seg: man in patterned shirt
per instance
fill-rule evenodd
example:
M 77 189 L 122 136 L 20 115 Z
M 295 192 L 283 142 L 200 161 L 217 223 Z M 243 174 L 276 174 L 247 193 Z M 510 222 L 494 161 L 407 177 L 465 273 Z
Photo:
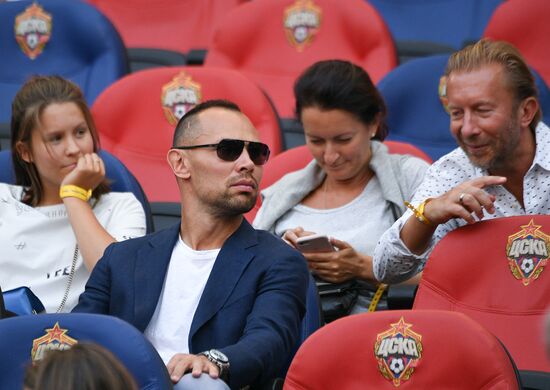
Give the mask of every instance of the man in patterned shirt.
M 532 73 L 516 48 L 507 43 L 484 39 L 450 56 L 446 70 L 446 94 L 450 116 L 450 128 L 460 147 L 439 159 L 431 166 L 411 202 L 412 210 L 407 212 L 381 237 L 374 254 L 374 272 L 377 279 L 387 283 L 402 281 L 421 271 L 435 244 L 447 233 L 461 226 L 485 219 L 524 214 L 547 214 L 550 209 L 550 130 L 541 120 L 542 115 L 537 98 L 537 91 Z

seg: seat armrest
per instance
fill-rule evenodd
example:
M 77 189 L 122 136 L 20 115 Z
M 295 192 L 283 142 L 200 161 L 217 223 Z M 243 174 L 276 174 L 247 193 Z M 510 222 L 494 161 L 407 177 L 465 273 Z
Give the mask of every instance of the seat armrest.
M 413 304 L 416 293 L 418 286 L 416 285 L 407 285 L 401 284 L 399 285 L 390 285 L 388 288 L 387 298 L 388 306 L 388 310 L 405 310 L 412 309 Z

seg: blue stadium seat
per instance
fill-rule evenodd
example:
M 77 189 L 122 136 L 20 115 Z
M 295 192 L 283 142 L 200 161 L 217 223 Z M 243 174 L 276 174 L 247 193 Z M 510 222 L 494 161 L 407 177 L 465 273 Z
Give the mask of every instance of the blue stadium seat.
M 5 353 L 0 354 L 0 389 L 20 389 L 22 386 L 25 368 L 31 363 L 31 356 L 38 360 L 44 351 L 51 349 L 65 349 L 78 342 L 91 342 L 96 343 L 110 350 L 124 365 L 135 378 L 140 389 L 155 390 L 165 390 L 171 388 L 171 384 L 165 365 L 154 348 L 145 338 L 142 333 L 129 324 L 114 317 L 95 314 L 73 313 L 49 314 L 23 316 L 4 319 L 0 321 L 0 347 Z
M 414 59 L 396 68 L 380 81 L 378 87 L 387 105 L 388 111 L 387 121 L 389 129 L 389 134 L 387 139 L 410 143 L 418 147 L 425 152 L 434 160 L 454 149 L 457 145 L 449 130 L 449 117 L 439 100 L 438 91 L 439 81 L 444 71 L 448 58 L 447 54 Z
M 387 139 L 405 142 L 415 145 L 428 154 L 434 161 L 458 146 L 451 134 L 449 117 L 439 100 L 438 91 L 440 79 L 444 72 L 448 58 L 447 54 L 414 59 L 399 66 L 386 75 L 379 83 L 378 87 L 386 102 L 388 109 L 388 118 L 389 134 Z M 541 77 L 533 71 L 539 92 L 539 100 L 544 116 L 545 124 L 550 122 L 550 90 Z
M 401 0 L 368 0 L 384 18 L 399 48 L 401 42 L 424 42 L 437 44 L 455 49 L 463 48 L 465 42 L 477 41 L 481 36 L 493 12 L 504 0 L 417 0 L 413 1 Z
M 106 177 L 110 179 L 111 190 L 117 192 L 132 192 L 141 203 L 144 209 L 146 217 L 146 230 L 148 234 L 153 231 L 153 225 L 152 216 L 149 203 L 145 194 L 139 183 L 132 173 L 127 169 L 121 161 L 105 150 L 101 150 L 99 153 L 104 162 L 106 170 Z M 11 155 L 11 151 L 5 150 L 0 152 L 0 182 L 14 184 L 15 182 Z
M 125 48 L 119 35 L 108 19 L 92 6 L 78 0 L 41 0 L 35 3 L 29 0 L 2 3 L 0 7 L 0 52 L 2 56 L 0 63 L 0 123 L 10 122 L 12 100 L 20 86 L 33 74 L 57 74 L 76 82 L 83 91 L 88 103 L 92 104 L 100 92 L 107 86 L 128 72 L 128 67 Z

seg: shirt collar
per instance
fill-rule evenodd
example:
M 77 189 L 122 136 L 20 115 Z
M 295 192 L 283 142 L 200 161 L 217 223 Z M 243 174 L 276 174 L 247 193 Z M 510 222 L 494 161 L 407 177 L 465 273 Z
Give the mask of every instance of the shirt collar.
M 533 169 L 537 165 L 550 172 L 550 128 L 540 121 L 535 130 L 536 153 L 532 164 L 529 170 Z M 478 176 L 489 175 L 488 171 L 479 167 L 474 165 L 474 170 Z
M 533 161 L 533 166 L 537 164 L 547 171 L 550 171 L 550 129 L 541 120 L 536 128 L 535 132 L 536 146 L 536 152 L 535 157 Z

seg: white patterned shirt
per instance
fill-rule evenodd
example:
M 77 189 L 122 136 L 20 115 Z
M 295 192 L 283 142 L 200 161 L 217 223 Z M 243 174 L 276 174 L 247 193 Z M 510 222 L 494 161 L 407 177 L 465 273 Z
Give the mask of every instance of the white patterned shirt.
M 536 140 L 536 153 L 532 164 L 524 178 L 523 187 L 524 209 L 512 194 L 502 185 L 490 186 L 483 189 L 487 192 L 496 196 L 494 215 L 485 213 L 483 219 L 520 215 L 550 214 L 550 129 L 541 121 L 536 128 L 535 134 Z M 462 219 L 456 218 L 438 226 L 426 250 L 421 255 L 415 255 L 405 246 L 400 237 L 401 229 L 412 214 L 409 209 L 405 214 L 394 223 L 381 237 L 374 252 L 373 263 L 375 277 L 379 280 L 388 283 L 394 283 L 406 280 L 423 269 L 426 261 L 437 242 L 449 232 L 468 223 Z M 488 175 L 487 171 L 477 167 L 472 164 L 462 149 L 458 148 L 442 157 L 429 168 L 423 181 L 416 191 L 411 203 L 415 205 L 428 198 L 438 197 L 463 182 L 479 177 Z

